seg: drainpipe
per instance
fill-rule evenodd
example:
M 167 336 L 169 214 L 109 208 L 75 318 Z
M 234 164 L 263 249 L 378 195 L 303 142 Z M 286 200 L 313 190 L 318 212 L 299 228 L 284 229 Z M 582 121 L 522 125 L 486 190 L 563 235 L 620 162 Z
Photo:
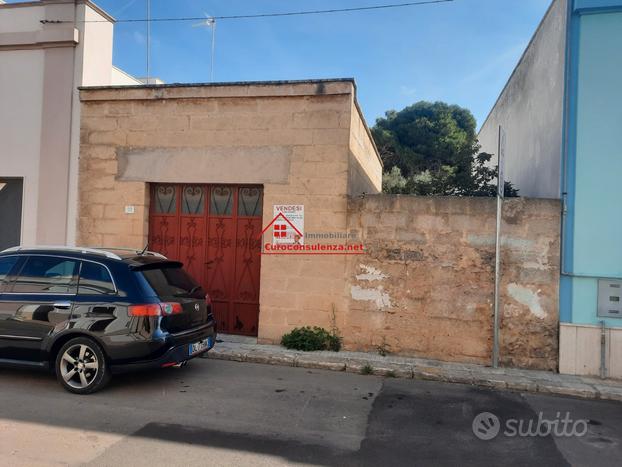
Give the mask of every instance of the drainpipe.
M 569 112 L 571 77 L 572 73 L 571 66 L 571 60 L 572 56 L 571 51 L 572 14 L 573 0 L 568 0 L 566 18 L 565 52 L 564 83 L 562 121 L 562 143 L 561 166 L 561 199 L 562 203 L 560 251 L 560 271 L 561 275 L 570 275 L 566 269 L 565 253 L 566 249 L 566 229 L 568 186 L 568 152 L 569 140 L 568 121 L 571 116 Z
M 77 228 L 77 221 L 72 221 L 72 217 L 76 218 L 77 214 L 78 193 L 77 180 L 75 186 L 72 186 L 73 167 L 78 164 L 79 154 L 79 139 L 77 149 L 74 143 L 74 122 L 77 117 L 79 126 L 80 107 L 78 103 L 78 111 L 76 116 L 75 107 L 75 102 L 77 90 L 76 75 L 76 60 L 77 50 L 80 45 L 84 43 L 84 25 L 82 32 L 78 27 L 78 3 L 74 2 L 73 21 L 72 27 L 78 30 L 78 42 L 72 49 L 72 73 L 71 84 L 70 107 L 69 136 L 69 157 L 67 167 L 67 182 L 65 203 L 66 205 L 66 216 L 65 223 L 64 242 L 67 246 L 70 242 L 75 246 L 76 237 L 75 232 Z M 72 204 L 72 193 L 76 193 L 76 198 Z M 70 229 L 73 231 L 73 237 L 71 237 Z M 76 168 L 76 177 L 78 176 L 78 172 Z M 83 70 L 81 69 L 81 75 Z M 74 161 L 74 155 L 76 156 Z

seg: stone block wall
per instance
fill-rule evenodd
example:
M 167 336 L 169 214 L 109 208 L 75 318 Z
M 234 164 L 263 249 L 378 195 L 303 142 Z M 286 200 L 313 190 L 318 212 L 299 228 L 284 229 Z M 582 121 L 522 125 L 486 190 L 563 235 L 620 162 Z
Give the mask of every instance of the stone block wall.
M 358 233 L 368 251 L 368 256 L 354 256 L 347 258 L 346 291 L 349 303 L 343 314 L 343 334 L 345 346 L 350 349 L 386 351 L 441 360 L 487 364 L 491 362 L 493 316 L 496 200 L 489 198 L 427 197 L 390 195 L 377 195 L 350 199 L 347 228 Z M 526 368 L 555 369 L 557 365 L 558 337 L 559 232 L 560 212 L 559 201 L 518 198 L 505 200 L 502 227 L 502 274 L 500 308 L 500 360 L 503 365 Z
M 272 221 L 274 204 L 303 204 L 305 208 L 305 232 L 356 232 L 369 253 L 363 256 L 265 255 L 261 257 L 259 342 L 279 342 L 283 333 L 303 325 L 337 326 L 343 336 L 345 348 L 399 353 L 453 361 L 487 363 L 491 361 L 495 228 L 495 199 L 377 195 L 381 181 L 381 164 L 355 100 L 352 81 L 319 82 L 209 86 L 182 86 L 82 89 L 78 239 L 80 245 L 144 247 L 148 239 L 149 183 L 258 184 L 264 187 L 263 225 Z M 554 200 L 509 199 L 504 210 L 502 264 L 501 362 L 511 366 L 554 369 L 557 361 L 559 245 L 559 204 Z M 125 214 L 124 206 L 134 206 L 134 214 Z
M 347 221 L 347 201 L 352 112 L 358 112 L 351 79 L 321 82 L 233 84 L 218 86 L 169 86 L 118 88 L 86 88 L 82 90 L 78 244 L 143 248 L 148 238 L 149 183 L 258 184 L 264 187 L 263 226 L 271 222 L 274 204 L 303 204 L 305 208 L 305 232 L 345 232 Z M 278 342 L 284 333 L 302 324 L 331 326 L 333 309 L 343 310 L 347 303 L 343 288 L 346 260 L 341 256 L 312 257 L 265 255 L 261 258 L 259 335 L 261 342 Z M 373 154 L 366 154 L 368 177 L 377 180 L 381 177 L 381 165 L 372 143 L 366 142 Z M 124 214 L 125 205 L 134 205 L 135 214 Z

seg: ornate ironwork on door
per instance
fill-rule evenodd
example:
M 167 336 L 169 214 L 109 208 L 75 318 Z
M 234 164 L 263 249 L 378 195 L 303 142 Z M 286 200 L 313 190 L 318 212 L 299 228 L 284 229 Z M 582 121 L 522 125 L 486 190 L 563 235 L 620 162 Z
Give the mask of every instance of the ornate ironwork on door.
M 248 335 L 257 335 L 259 307 L 259 287 L 261 242 L 259 236 L 261 231 L 263 196 L 263 188 L 255 186 L 154 184 L 151 190 L 151 208 L 149 226 L 149 249 L 160 252 L 173 259 L 183 262 L 187 270 L 210 294 L 218 327 L 220 332 Z

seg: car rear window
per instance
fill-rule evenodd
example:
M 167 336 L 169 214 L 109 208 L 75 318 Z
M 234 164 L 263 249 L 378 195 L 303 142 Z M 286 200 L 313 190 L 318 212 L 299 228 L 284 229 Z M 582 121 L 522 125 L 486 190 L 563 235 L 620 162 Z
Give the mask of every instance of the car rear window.
M 190 276 L 185 271 L 182 267 L 175 265 L 173 266 L 167 266 L 156 268 L 143 269 L 136 272 L 143 275 L 143 276 L 159 297 L 175 297 L 184 296 L 202 298 L 205 294 L 199 284 Z

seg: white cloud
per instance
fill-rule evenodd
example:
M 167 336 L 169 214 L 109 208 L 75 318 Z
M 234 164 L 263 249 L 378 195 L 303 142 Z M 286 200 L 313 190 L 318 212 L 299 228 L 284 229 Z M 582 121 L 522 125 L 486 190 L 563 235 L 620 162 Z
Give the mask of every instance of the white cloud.
M 134 31 L 133 33 L 133 37 L 136 43 L 140 44 L 138 45 L 142 45 L 146 44 L 146 36 L 140 32 L 138 31 Z

